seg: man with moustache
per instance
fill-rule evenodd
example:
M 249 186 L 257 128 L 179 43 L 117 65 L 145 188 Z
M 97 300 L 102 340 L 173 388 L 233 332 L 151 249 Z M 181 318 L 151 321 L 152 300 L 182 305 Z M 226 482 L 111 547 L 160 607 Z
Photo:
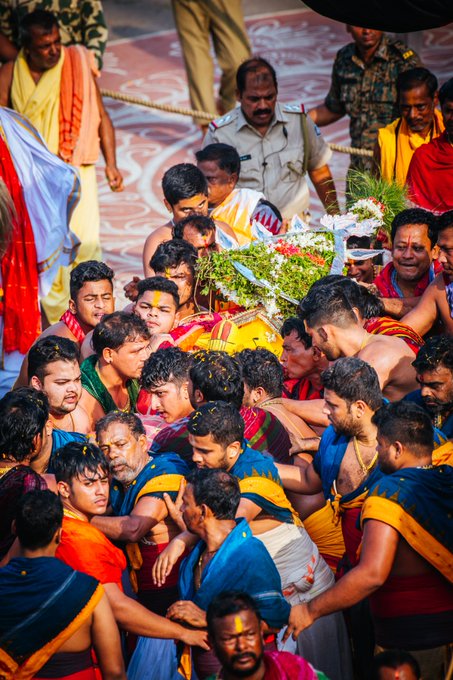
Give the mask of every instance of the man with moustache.
M 414 151 L 422 145 L 429 142 L 440 135 L 444 129 L 441 113 L 437 108 L 438 102 L 438 82 L 436 76 L 425 68 L 414 68 L 399 74 L 397 82 L 398 105 L 401 116 L 385 127 L 379 129 L 374 152 L 375 158 L 381 177 L 389 182 L 396 181 L 401 185 L 405 186 L 407 173 Z
M 435 215 L 428 211 L 418 208 L 410 208 L 402 211 L 396 215 L 392 222 L 391 232 L 392 250 L 392 260 L 375 279 L 374 283 L 382 300 L 386 312 L 399 319 L 416 306 L 424 292 L 441 268 L 437 260 L 433 260 L 437 237 L 437 221 Z
M 450 210 L 439 217 L 437 221 L 437 244 L 439 252 L 438 261 L 442 266 L 442 271 L 435 278 L 426 290 L 415 308 L 403 317 L 402 322 L 412 328 L 421 335 L 425 335 L 438 320 L 442 323 L 445 333 L 453 336 L 453 210 Z
M 288 629 L 285 635 L 297 634 L 328 613 L 345 609 L 369 597 L 377 645 L 382 649 L 404 649 L 409 651 L 420 664 L 422 677 L 430 680 L 445 677 L 447 652 L 452 640 L 453 618 L 453 576 L 451 567 L 452 535 L 450 528 L 453 505 L 453 468 L 448 465 L 434 466 L 432 461 L 433 429 L 427 414 L 416 405 L 401 402 L 382 406 L 373 418 L 373 423 L 377 429 L 379 465 L 383 474 L 373 486 L 364 502 L 361 514 L 363 537 L 359 563 L 330 589 L 308 603 L 293 608 Z
M 332 71 L 331 86 L 323 104 L 317 106 L 308 113 L 319 127 L 334 123 L 346 114 L 350 119 L 349 127 L 352 147 L 373 150 L 378 129 L 394 120 L 398 115 L 396 81 L 399 73 L 420 64 L 418 56 L 402 42 L 390 38 L 381 31 L 347 24 L 346 29 L 354 40 L 337 52 Z M 361 170 L 371 170 L 374 165 L 373 159 L 352 154 L 350 168 Z
M 169 516 L 164 496 L 175 500 L 188 469 L 184 462 L 175 454 L 168 453 L 160 456 L 150 457 L 144 428 L 138 416 L 117 411 L 107 415 L 96 424 L 96 435 L 99 446 L 106 458 L 113 478 L 111 490 L 111 501 L 113 516 L 98 517 L 92 521 L 111 540 L 125 542 L 130 564 L 134 569 L 139 601 L 149 609 L 163 615 L 177 596 L 176 580 L 177 568 L 172 573 L 164 589 L 157 590 L 151 579 L 151 570 L 159 554 L 178 533 L 178 529 Z
M 413 402 L 421 406 L 430 417 L 434 427 L 441 431 L 447 439 L 453 439 L 453 338 L 448 336 L 436 336 L 428 339 L 413 363 L 417 373 L 417 380 L 419 384 L 419 389 L 407 395 L 404 401 Z
M 241 105 L 210 124 L 202 147 L 219 142 L 235 147 L 240 156 L 241 170 L 237 186 L 262 192 L 270 202 L 278 208 L 284 218 L 291 219 L 295 213 L 305 215 L 309 208 L 309 191 L 306 176 L 308 174 L 324 207 L 329 211 L 338 212 L 338 208 L 334 183 L 327 163 L 331 156 L 331 152 L 318 130 L 306 113 L 303 105 L 283 106 L 277 102 L 278 86 L 275 70 L 265 59 L 253 57 L 241 64 L 236 75 L 238 100 Z
M 52 453 L 70 441 L 85 441 L 90 427 L 89 417 L 83 408 L 79 404 L 82 391 L 81 374 L 79 363 L 80 352 L 77 344 L 68 339 L 55 336 L 48 336 L 41 339 L 30 348 L 28 366 L 28 376 L 30 386 L 45 393 L 49 401 L 49 417 L 52 424 Z
M 439 89 L 439 99 L 445 130 L 440 136 L 434 139 L 428 144 L 422 145 L 414 154 L 408 172 L 407 181 L 409 198 L 418 206 L 440 214 L 453 209 L 453 193 L 451 189 L 453 181 L 453 78 L 451 78 Z
M 114 545 L 94 524 L 94 518 L 100 518 L 107 510 L 109 498 L 109 466 L 102 452 L 92 443 L 84 444 L 73 442 L 60 449 L 55 457 L 54 468 L 59 495 L 63 503 L 64 513 L 61 541 L 55 556 L 73 568 L 88 574 L 99 580 L 103 585 L 118 626 L 128 632 L 138 635 L 163 638 L 169 641 L 181 640 L 188 644 L 205 646 L 203 633 L 196 631 L 190 631 L 147 609 L 141 604 L 124 593 L 122 582 L 122 576 L 126 566 L 126 560 L 122 550 Z

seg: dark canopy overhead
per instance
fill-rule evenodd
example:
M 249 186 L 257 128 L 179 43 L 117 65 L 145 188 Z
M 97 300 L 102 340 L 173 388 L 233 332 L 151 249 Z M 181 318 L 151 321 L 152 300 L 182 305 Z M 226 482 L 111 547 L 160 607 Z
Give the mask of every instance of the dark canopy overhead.
M 360 3 L 355 0 L 304 0 L 305 4 L 315 11 L 327 17 L 337 21 L 358 26 L 393 32 L 403 33 L 422 30 L 441 26 L 453 21 L 453 0 L 370 0 Z

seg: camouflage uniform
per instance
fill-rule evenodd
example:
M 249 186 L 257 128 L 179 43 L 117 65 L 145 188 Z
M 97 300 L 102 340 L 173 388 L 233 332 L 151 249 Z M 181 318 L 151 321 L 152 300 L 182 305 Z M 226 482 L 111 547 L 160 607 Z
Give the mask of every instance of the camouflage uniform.
M 94 53 L 97 61 L 98 67 L 102 69 L 102 58 L 107 42 L 108 32 L 100 0 L 0 0 L 0 32 L 18 46 L 18 27 L 23 17 L 36 9 L 42 9 L 53 13 L 58 19 L 61 37 L 63 45 L 83 44 Z
M 331 86 L 324 103 L 328 109 L 335 113 L 350 115 L 350 134 L 352 146 L 373 150 L 377 135 L 378 128 L 385 126 L 399 116 L 397 101 L 396 83 L 399 72 L 421 65 L 419 57 L 401 42 L 384 36 L 369 65 L 364 63 L 356 50 L 355 43 L 350 43 L 338 52 L 333 66 Z M 374 159 L 358 156 L 351 156 L 351 168 L 370 170 Z

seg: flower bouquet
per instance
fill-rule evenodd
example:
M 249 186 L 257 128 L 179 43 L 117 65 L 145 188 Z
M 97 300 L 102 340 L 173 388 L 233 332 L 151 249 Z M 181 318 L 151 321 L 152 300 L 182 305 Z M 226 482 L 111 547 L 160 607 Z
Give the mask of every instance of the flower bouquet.
M 211 291 L 218 291 L 222 297 L 247 309 L 253 309 L 261 304 L 270 319 L 282 319 L 295 313 L 297 304 L 316 280 L 328 274 L 335 256 L 334 237 L 332 233 L 312 232 L 305 231 L 253 242 L 247 246 L 239 249 L 212 253 L 207 257 L 199 258 L 197 275 L 202 294 L 207 294 Z

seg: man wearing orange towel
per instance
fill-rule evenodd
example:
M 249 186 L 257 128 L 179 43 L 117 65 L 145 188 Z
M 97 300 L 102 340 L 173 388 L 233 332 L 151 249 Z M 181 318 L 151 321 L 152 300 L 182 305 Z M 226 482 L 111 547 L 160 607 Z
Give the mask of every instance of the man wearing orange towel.
M 99 213 L 95 168 L 101 147 L 105 159 L 107 180 L 112 191 L 122 191 L 122 177 L 116 165 L 115 140 L 112 123 L 104 107 L 94 76 L 98 75 L 93 54 L 81 45 L 62 48 L 57 20 L 53 14 L 38 9 L 23 19 L 21 26 L 21 40 L 22 48 L 16 60 L 3 66 L 0 77 L 0 105 L 12 107 L 29 118 L 46 142 L 49 150 L 78 169 L 81 181 L 81 200 L 73 215 L 71 226 L 81 243 L 74 265 L 85 260 L 100 259 L 99 226 Z M 50 323 L 55 323 L 66 309 L 69 296 L 69 268 L 61 268 L 55 280 L 51 291 L 42 301 L 44 310 Z

